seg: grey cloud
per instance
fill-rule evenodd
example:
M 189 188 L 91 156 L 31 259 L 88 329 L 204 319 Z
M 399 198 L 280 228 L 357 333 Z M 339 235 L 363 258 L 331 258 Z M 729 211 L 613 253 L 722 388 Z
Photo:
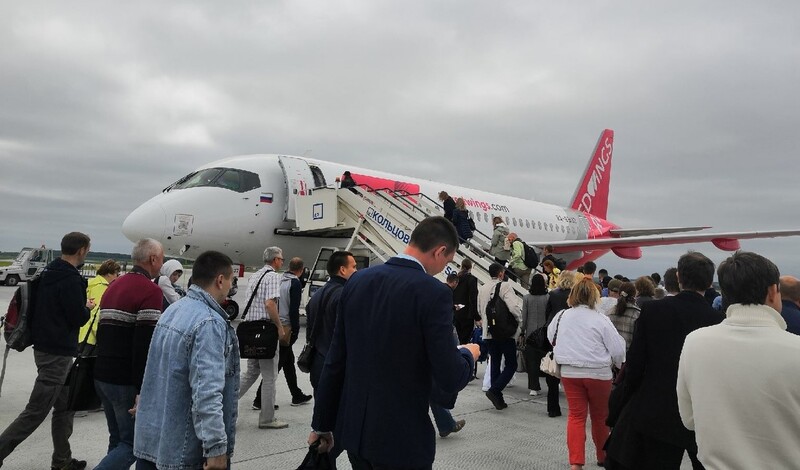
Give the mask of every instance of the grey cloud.
M 118 230 L 127 212 L 195 167 L 225 156 L 252 153 L 298 154 L 436 180 L 557 204 L 567 204 L 601 129 L 616 129 L 609 218 L 622 226 L 712 225 L 723 230 L 792 227 L 787 191 L 795 186 L 796 129 L 800 123 L 797 14 L 800 7 L 793 2 L 724 2 L 489 4 L 478 2 L 347 2 L 335 6 L 321 2 L 263 2 L 252 4 L 205 2 L 139 3 L 122 6 L 96 2 L 78 5 L 46 1 L 0 6 L 0 96 L 0 217 L 3 221 L 0 249 L 14 250 L 36 238 L 51 244 L 79 225 L 92 233 L 95 249 L 127 251 L 130 245 Z M 646 248 L 642 261 L 623 261 L 610 254 L 599 261 L 632 272 L 663 271 L 665 262 L 686 250 L 680 247 Z M 777 253 L 791 269 L 800 270 L 800 255 L 792 255 L 795 239 L 742 243 Z M 707 252 L 725 255 L 709 245 L 697 246 Z

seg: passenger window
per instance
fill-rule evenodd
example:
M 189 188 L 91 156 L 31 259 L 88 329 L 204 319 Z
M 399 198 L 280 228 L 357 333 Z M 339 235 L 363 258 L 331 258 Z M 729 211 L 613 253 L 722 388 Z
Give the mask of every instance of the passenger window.
M 525 221 L 526 228 L 530 228 L 530 221 L 531 220 L 527 219 Z
M 484 222 L 488 222 L 489 221 L 489 217 L 488 213 L 484 213 Z
M 538 223 L 538 229 L 541 230 L 542 230 L 542 223 L 540 220 Z
M 510 225 L 510 221 L 509 217 L 506 216 L 505 219 L 506 225 Z

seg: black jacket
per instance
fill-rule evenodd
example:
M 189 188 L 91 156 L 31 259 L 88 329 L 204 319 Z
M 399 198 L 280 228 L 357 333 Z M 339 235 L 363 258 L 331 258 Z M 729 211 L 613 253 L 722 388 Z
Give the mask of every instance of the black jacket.
M 456 207 L 455 201 L 450 197 L 449 197 L 443 201 L 444 217 L 452 221 L 453 217 L 453 213 Z
M 310 341 L 312 330 L 315 337 L 314 345 L 318 353 L 323 356 L 327 355 L 333 336 L 336 320 L 337 311 L 342 290 L 341 287 L 345 284 L 346 280 L 339 276 L 332 276 L 325 286 L 317 290 L 309 301 L 306 310 L 307 319 L 306 334 L 306 340 Z M 321 305 L 324 297 L 329 297 L 325 300 L 326 306 Z M 335 289 L 329 295 L 327 294 L 331 289 Z M 313 331 L 318 328 L 320 331 Z
M 452 222 L 456 229 L 461 243 L 473 237 L 473 233 L 469 221 L 469 216 L 468 211 L 460 209 L 455 209 L 452 213 Z
M 50 263 L 42 273 L 37 293 L 35 309 L 31 321 L 31 330 L 34 349 L 38 351 L 61 356 L 76 356 L 78 351 L 78 334 L 80 327 L 90 319 L 90 313 L 86 306 L 87 299 L 86 294 L 87 282 L 73 265 L 60 258 Z
M 664 442 L 683 447 L 694 446 L 694 434 L 683 426 L 678 411 L 676 386 L 679 360 L 686 336 L 696 329 L 720 323 L 724 318 L 723 314 L 712 309 L 701 294 L 684 291 L 675 296 L 645 303 L 636 324 L 626 363 L 623 400 L 630 409 L 626 410 L 634 430 Z
M 465 273 L 459 276 L 459 280 L 457 285 L 453 292 L 453 304 L 464 304 L 464 308 L 455 311 L 455 320 L 458 322 L 473 324 L 473 322 L 481 320 L 480 314 L 478 310 L 477 300 L 478 296 L 478 281 L 476 277 L 470 273 Z
M 569 308 L 567 301 L 570 291 L 564 289 L 558 288 L 550 291 L 546 307 L 546 318 L 548 323 L 552 319 L 555 314 L 562 310 Z

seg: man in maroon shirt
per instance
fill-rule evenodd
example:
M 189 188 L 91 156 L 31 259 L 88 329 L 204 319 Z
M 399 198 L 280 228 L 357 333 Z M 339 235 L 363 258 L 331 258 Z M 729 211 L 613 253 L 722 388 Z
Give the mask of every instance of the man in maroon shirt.
M 150 342 L 163 305 L 161 289 L 151 280 L 158 275 L 163 262 L 164 254 L 162 245 L 154 239 L 141 239 L 135 245 L 132 252 L 133 268 L 131 272 L 118 279 L 106 290 L 100 305 L 100 318 L 97 331 L 97 357 L 94 374 L 96 388 L 101 399 L 106 416 L 110 435 L 108 453 L 95 469 L 117 469 L 130 467 L 136 460 L 133 454 L 134 428 L 134 418 L 138 396 L 142 383 Z

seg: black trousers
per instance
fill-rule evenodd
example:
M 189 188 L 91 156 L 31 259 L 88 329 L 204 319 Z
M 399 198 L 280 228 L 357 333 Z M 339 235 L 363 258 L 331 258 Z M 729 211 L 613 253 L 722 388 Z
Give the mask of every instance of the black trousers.
M 528 373 L 528 386 L 529 390 L 541 390 L 539 377 L 544 376 L 548 387 L 547 398 L 547 410 L 549 414 L 561 414 L 559 398 L 559 387 L 560 379 L 541 372 L 539 367 L 541 360 L 546 353 L 544 351 L 529 347 L 526 347 L 523 353 Z
M 474 328 L 475 328 L 475 322 L 471 319 L 467 318 L 467 319 L 455 317 L 454 321 L 454 325 L 458 338 L 459 344 L 466 344 L 470 342 Z
M 680 446 L 637 433 L 634 439 L 637 449 L 635 466 L 629 467 L 623 465 L 607 457 L 606 467 L 613 470 L 632 470 L 636 468 L 659 470 L 680 470 L 684 452 L 687 452 L 692 463 L 693 470 L 704 470 L 704 466 L 700 462 L 697 457 L 697 450 L 695 446 L 693 449 L 686 449 Z
M 374 465 L 368 461 L 348 451 L 348 459 L 349 459 L 353 470 L 432 470 L 432 465 L 421 467 L 401 467 L 378 465 Z

